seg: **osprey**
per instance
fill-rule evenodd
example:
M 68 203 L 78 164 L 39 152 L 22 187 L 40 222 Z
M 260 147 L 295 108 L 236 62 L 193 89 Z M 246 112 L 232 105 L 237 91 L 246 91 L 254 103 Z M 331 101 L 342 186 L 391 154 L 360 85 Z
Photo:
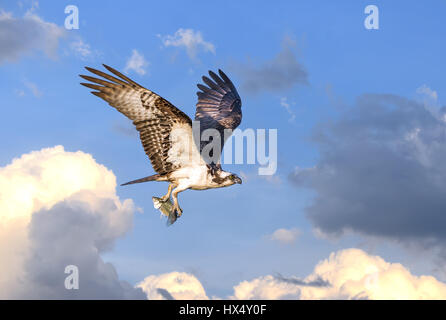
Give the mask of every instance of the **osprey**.
M 169 182 L 167 194 L 160 198 L 153 198 L 170 208 L 170 195 L 173 199 L 173 207 L 168 219 L 172 223 L 183 213 L 178 203 L 178 193 L 188 189 L 199 190 L 226 187 L 237 183 L 241 184 L 242 180 L 235 174 L 222 170 L 219 159 L 225 141 L 233 130 L 238 127 L 242 119 L 241 100 L 234 85 L 228 77 L 220 70 L 218 75 L 209 70 L 210 78 L 203 76 L 203 82 L 207 85 L 197 84 L 199 88 L 195 119 L 200 125 L 200 136 L 206 129 L 214 129 L 219 135 L 220 148 L 214 156 L 213 149 L 208 155 L 204 155 L 206 147 L 210 142 L 204 142 L 200 140 L 196 144 L 191 120 L 188 116 L 168 101 L 155 93 L 143 87 L 111 67 L 103 65 L 111 74 L 87 67 L 88 71 L 104 79 L 83 75 L 79 75 L 90 83 L 80 83 L 94 90 L 91 93 L 103 99 L 132 121 L 139 133 L 143 148 L 157 174 L 128 182 L 123 185 L 153 181 L 165 181 Z

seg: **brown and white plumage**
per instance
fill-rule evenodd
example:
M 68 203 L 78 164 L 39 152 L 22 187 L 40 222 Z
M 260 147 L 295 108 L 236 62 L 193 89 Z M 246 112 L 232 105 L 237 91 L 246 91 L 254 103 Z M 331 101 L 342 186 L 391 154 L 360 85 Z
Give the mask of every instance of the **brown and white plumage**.
M 138 84 L 118 71 L 108 66 L 103 65 L 112 75 L 86 66 L 87 70 L 103 79 L 84 75 L 80 77 L 90 82 L 81 84 L 94 90 L 93 94 L 103 99 L 132 121 L 139 133 L 143 147 L 150 160 L 153 167 L 157 174 L 129 182 L 123 185 L 151 181 L 170 181 L 167 194 L 160 199 L 167 202 L 172 192 L 175 216 L 172 223 L 182 211 L 179 206 L 177 197 L 178 193 L 187 189 L 201 190 L 228 186 L 237 183 L 241 183 L 241 179 L 234 174 L 221 170 L 220 166 L 216 167 L 214 163 L 210 163 L 201 157 L 201 151 L 205 144 L 201 143 L 199 151 L 194 142 L 191 119 L 184 113 L 162 97 Z M 220 78 L 210 70 L 209 74 L 215 82 L 204 76 L 203 80 L 209 87 L 199 84 L 198 100 L 195 120 L 200 121 L 201 132 L 206 129 L 213 128 L 223 133 L 223 129 L 234 129 L 241 123 L 241 100 L 233 84 L 223 72 L 219 70 Z M 223 148 L 224 139 L 221 146 Z

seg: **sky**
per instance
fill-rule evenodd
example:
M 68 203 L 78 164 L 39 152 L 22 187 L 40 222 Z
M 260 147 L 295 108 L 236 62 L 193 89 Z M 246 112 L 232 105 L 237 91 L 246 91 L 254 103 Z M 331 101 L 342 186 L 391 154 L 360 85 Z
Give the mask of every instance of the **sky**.
M 0 298 L 199 298 L 269 299 L 370 298 L 446 298 L 445 178 L 446 143 L 445 72 L 444 1 L 277 1 L 273 3 L 253 1 L 228 1 L 220 6 L 208 1 L 181 2 L 177 1 L 0 1 L 0 136 L 0 217 Z M 259 163 L 224 165 L 224 169 L 239 174 L 244 184 L 221 189 L 183 192 L 179 197 L 184 215 L 169 228 L 152 204 L 152 196 L 165 195 L 167 183 L 149 183 L 120 187 L 121 183 L 154 174 L 131 122 L 79 84 L 87 66 L 103 70 L 104 62 L 173 103 L 192 118 L 195 112 L 197 84 L 208 71 L 222 69 L 233 81 L 242 100 L 243 119 L 240 129 L 277 129 L 277 172 L 272 176 L 258 176 Z M 79 266 L 79 290 L 66 290 L 63 286 L 65 265 Z M 379 8 L 379 29 L 366 29 L 364 9 L 371 4 Z M 79 19 L 78 29 L 66 29 L 67 5 L 76 5 Z

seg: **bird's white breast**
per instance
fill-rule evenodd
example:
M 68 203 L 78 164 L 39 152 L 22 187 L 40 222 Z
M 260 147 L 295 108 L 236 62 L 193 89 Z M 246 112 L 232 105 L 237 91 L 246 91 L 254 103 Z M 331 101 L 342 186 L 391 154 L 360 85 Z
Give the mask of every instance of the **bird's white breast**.
M 212 183 L 212 179 L 208 172 L 208 169 L 206 165 L 201 165 L 199 166 L 190 166 L 181 168 L 177 170 L 173 173 L 171 177 L 175 179 L 181 188 L 189 188 L 197 190 L 202 190 L 212 188 L 214 188 L 215 183 Z

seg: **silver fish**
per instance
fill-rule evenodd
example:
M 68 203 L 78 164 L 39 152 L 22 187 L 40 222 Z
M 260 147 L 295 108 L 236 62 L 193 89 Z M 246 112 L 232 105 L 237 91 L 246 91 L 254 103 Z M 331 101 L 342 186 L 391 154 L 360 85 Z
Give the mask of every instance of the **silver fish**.
M 161 198 L 156 197 L 152 197 L 153 205 L 154 203 L 154 208 L 159 210 L 162 214 L 168 218 L 167 222 L 167 226 L 172 224 L 177 220 L 178 216 L 177 212 L 174 209 L 173 203 L 172 203 L 170 198 L 166 201 L 162 201 Z

